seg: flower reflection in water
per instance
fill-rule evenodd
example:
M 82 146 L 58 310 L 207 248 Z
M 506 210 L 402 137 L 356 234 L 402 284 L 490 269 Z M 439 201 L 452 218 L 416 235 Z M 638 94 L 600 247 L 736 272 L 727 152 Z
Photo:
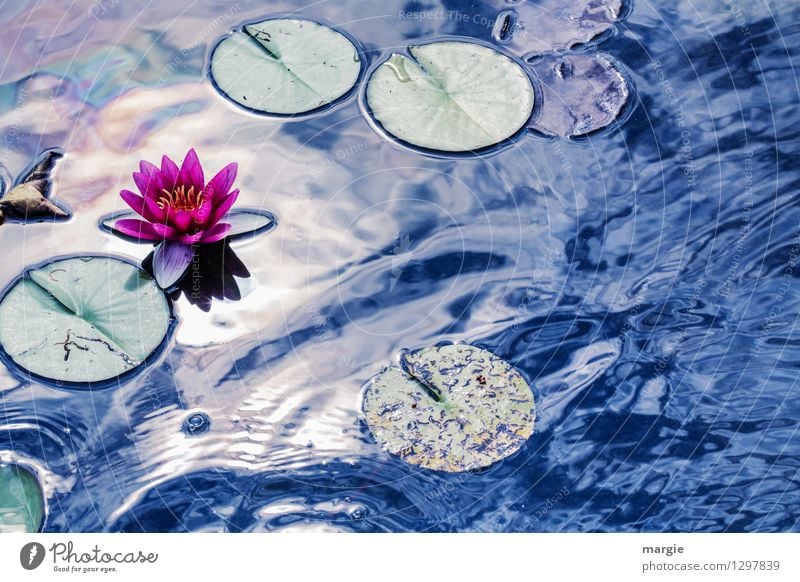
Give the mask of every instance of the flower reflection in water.
M 173 301 L 177 301 L 181 295 L 185 296 L 189 303 L 206 312 L 210 310 L 213 300 L 222 300 L 237 301 L 242 298 L 237 279 L 250 278 L 250 272 L 232 248 L 228 239 L 211 243 L 192 246 L 193 255 L 187 271 L 174 287 L 166 291 Z M 142 268 L 153 276 L 153 266 L 154 250 L 142 261 Z

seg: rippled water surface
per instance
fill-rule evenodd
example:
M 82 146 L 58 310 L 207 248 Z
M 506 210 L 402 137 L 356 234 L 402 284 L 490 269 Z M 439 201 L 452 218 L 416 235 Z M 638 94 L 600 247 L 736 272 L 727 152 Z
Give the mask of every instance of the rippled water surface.
M 206 53 L 218 38 L 243 21 L 281 12 L 295 12 L 339 27 L 361 41 L 369 66 L 418 38 L 460 34 L 492 42 L 492 18 L 508 5 L 502 2 L 294 2 L 6 0 L 0 4 L 2 163 L 15 175 L 43 148 L 60 146 L 67 151 L 56 172 L 56 195 L 76 212 L 67 224 L 3 225 L 0 286 L 11 282 L 23 268 L 57 255 L 105 251 L 141 260 L 150 249 L 112 237 L 96 227 L 100 216 L 124 207 L 117 191 L 134 186 L 130 176 L 140 159 L 179 158 L 194 145 L 209 172 L 239 160 L 241 205 L 274 211 L 280 226 L 267 236 L 234 244 L 253 277 L 241 280 L 241 302 L 215 302 L 209 314 L 178 300 L 179 327 L 161 358 L 132 381 L 100 391 L 55 390 L 0 369 L 0 460 L 20 462 L 36 470 L 47 491 L 46 531 L 232 531 L 299 530 L 370 531 L 768 531 L 800 529 L 800 470 L 797 258 L 800 253 L 800 105 L 795 66 L 800 58 L 800 8 L 795 1 L 632 2 L 621 21 L 595 45 L 625 67 L 634 87 L 624 122 L 584 138 L 558 141 L 533 132 L 486 156 L 452 159 L 425 156 L 387 140 L 365 120 L 359 94 L 322 115 L 293 121 L 267 119 L 243 112 L 221 98 L 205 77 Z M 539 415 L 534 435 L 518 454 L 480 473 L 446 474 L 422 470 L 384 454 L 359 419 L 359 396 L 363 383 L 407 349 L 445 340 L 476 343 L 511 361 L 535 384 Z

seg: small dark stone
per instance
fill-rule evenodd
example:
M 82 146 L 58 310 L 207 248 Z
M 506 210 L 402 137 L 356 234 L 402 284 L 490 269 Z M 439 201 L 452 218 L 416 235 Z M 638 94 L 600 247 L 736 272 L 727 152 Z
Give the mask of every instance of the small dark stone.
M 189 415 L 184 421 L 182 429 L 184 433 L 190 436 L 194 436 L 206 433 L 210 428 L 210 419 L 206 413 L 200 412 Z

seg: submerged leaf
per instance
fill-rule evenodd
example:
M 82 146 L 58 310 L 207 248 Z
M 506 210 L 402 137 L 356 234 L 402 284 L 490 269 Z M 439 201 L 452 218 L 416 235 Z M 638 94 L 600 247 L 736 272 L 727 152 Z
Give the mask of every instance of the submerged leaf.
M 0 465 L 0 533 L 33 533 L 39 531 L 44 517 L 44 507 L 42 490 L 36 478 L 26 470 L 16 465 Z
M 538 53 L 568 49 L 578 44 L 585 43 L 612 27 L 622 13 L 622 0 L 525 0 L 510 7 L 505 0 L 494 0 L 493 3 L 502 11 L 497 18 L 493 33 L 494 40 L 507 45 L 510 49 L 519 54 Z
M 473 151 L 499 143 L 512 136 L 525 125 L 533 110 L 534 92 L 526 72 L 512 59 L 494 50 L 471 42 L 445 41 L 410 47 L 411 58 L 398 54 L 393 55 L 375 70 L 368 83 L 367 101 L 374 117 L 388 133 L 410 144 L 430 149 L 451 152 Z
M 220 42 L 211 56 L 210 74 L 219 90 L 239 105 L 264 113 L 288 115 L 308 112 L 332 103 L 351 90 L 355 84 L 361 71 L 361 62 L 357 49 L 347 37 L 332 29 L 312 21 L 296 19 L 269 19 L 258 23 L 248 24 Z
M 0 343 L 6 355 L 25 371 L 50 380 L 78 383 L 94 383 L 112 379 L 141 365 L 163 342 L 170 325 L 170 308 L 166 297 L 153 280 L 139 268 L 124 261 L 109 257 L 82 257 L 57 260 L 26 272 L 7 292 L 0 301 Z
M 533 432 L 535 409 L 532 391 L 520 373 L 503 360 L 482 349 L 466 345 L 449 345 L 429 348 L 404 356 L 404 369 L 391 367 L 374 377 L 366 386 L 363 399 L 363 410 L 370 429 L 377 441 L 389 452 L 410 463 L 434 470 L 458 472 L 486 467 L 518 451 Z
M 602 53 L 587 54 L 575 53 L 566 55 L 550 54 L 533 63 L 531 67 L 541 81 L 542 93 L 542 103 L 538 114 L 531 124 L 533 128 L 547 134 L 565 137 L 583 135 L 607 126 L 617 119 L 626 103 L 630 92 L 627 80 L 610 57 Z

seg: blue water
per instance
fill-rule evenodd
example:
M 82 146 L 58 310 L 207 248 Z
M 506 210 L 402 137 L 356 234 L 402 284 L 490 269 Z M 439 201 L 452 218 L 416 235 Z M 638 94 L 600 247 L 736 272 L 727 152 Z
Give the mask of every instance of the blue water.
M 503 2 L 296 2 L 0 1 L 2 64 L 0 71 L 1 162 L 15 174 L 45 147 L 63 147 L 67 154 L 56 172 L 57 195 L 77 213 L 69 223 L 1 226 L 0 286 L 8 283 L 26 266 L 65 253 L 110 252 L 141 260 L 149 249 L 113 237 L 95 227 L 100 216 L 124 207 L 116 192 L 133 185 L 130 174 L 141 158 L 178 157 L 194 145 L 209 172 L 239 160 L 241 205 L 275 211 L 281 224 L 273 233 L 235 246 L 253 277 L 240 281 L 242 301 L 214 303 L 209 314 L 178 300 L 179 327 L 160 360 L 130 382 L 98 392 L 53 390 L 0 369 L 0 459 L 30 466 L 43 482 L 48 509 L 44 531 L 800 531 L 800 473 L 797 257 L 800 252 L 800 91 L 794 66 L 800 65 L 800 5 L 785 1 L 633 2 L 625 19 L 597 45 L 625 66 L 634 86 L 632 109 L 622 125 L 569 142 L 528 135 L 491 156 L 442 160 L 406 150 L 378 135 L 364 119 L 358 95 L 324 115 L 285 123 L 245 114 L 220 98 L 203 76 L 207 48 L 237 23 L 270 14 L 292 11 L 339 26 L 363 42 L 370 65 L 415 39 L 458 33 L 491 42 L 491 23 Z M 361 385 L 404 350 L 443 340 L 467 341 L 488 348 L 520 368 L 537 385 L 539 415 L 534 435 L 518 454 L 480 473 L 444 474 L 422 470 L 384 454 L 358 418 Z M 443 11 L 443 18 L 400 18 L 401 11 Z

